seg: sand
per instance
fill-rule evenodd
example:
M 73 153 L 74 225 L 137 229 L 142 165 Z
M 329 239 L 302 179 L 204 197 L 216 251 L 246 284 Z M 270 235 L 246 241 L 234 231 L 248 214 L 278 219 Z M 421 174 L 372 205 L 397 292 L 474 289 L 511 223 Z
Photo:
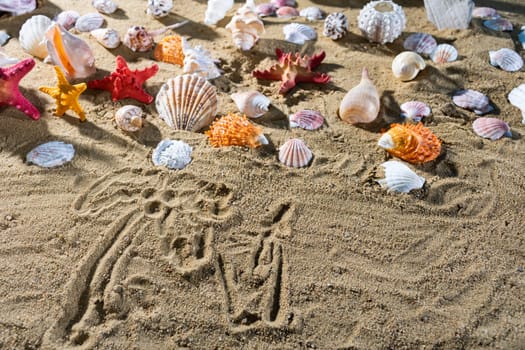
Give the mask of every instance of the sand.
M 237 147 L 211 148 L 204 134 L 171 130 L 159 117 L 153 104 L 144 105 L 128 99 L 113 103 L 106 91 L 87 90 L 80 98 L 88 119 L 84 124 L 70 111 L 62 119 L 53 115 L 54 101 L 36 88 L 56 84 L 52 67 L 40 61 L 21 83 L 22 92 L 43 112 L 40 121 L 33 121 L 13 108 L 0 109 L 0 348 L 9 349 L 287 349 L 308 348 L 331 349 L 522 349 L 525 343 L 525 251 L 523 210 L 525 150 L 520 112 L 505 99 L 510 90 L 524 82 L 524 72 L 506 73 L 488 64 L 488 50 L 506 47 L 519 49 L 515 32 L 495 34 L 474 20 L 468 30 L 437 30 L 427 19 L 421 1 L 400 1 L 408 18 L 403 37 L 388 45 L 371 44 L 361 36 L 355 20 L 365 1 L 300 1 L 300 9 L 315 3 L 327 12 L 342 11 L 351 21 L 350 35 L 337 42 L 321 36 L 323 21 L 311 23 L 319 35 L 318 40 L 300 47 L 283 41 L 282 27 L 292 20 L 265 18 L 266 32 L 252 51 L 238 52 L 225 28 L 234 11 L 215 27 L 203 25 L 204 1 L 176 1 L 171 15 L 159 21 L 144 15 L 144 0 L 120 0 L 120 11 L 106 18 L 107 25 L 124 33 L 130 25 L 141 24 L 152 30 L 187 18 L 192 22 L 175 31 L 210 50 L 219 60 L 225 75 L 213 81 L 219 92 L 218 116 L 237 110 L 228 94 L 255 88 L 272 99 L 271 112 L 254 122 L 262 127 L 271 144 L 254 150 Z M 388 193 L 375 182 L 383 174 L 380 163 L 392 158 L 376 145 L 382 129 L 398 118 L 400 104 L 410 99 L 428 102 L 434 113 L 423 121 L 443 142 L 443 151 L 438 160 L 411 168 L 427 180 L 423 189 L 407 194 Z M 275 60 L 275 48 L 311 54 L 325 49 L 327 57 L 318 70 L 334 77 L 329 85 L 302 84 L 284 97 L 277 93 L 279 82 L 258 81 L 250 75 L 254 68 L 268 68 Z M 408 35 L 419 30 L 434 35 L 440 43 L 451 43 L 459 49 L 459 61 L 439 66 L 427 60 L 428 66 L 414 81 L 403 83 L 393 77 L 389 66 Z M 365 128 L 342 123 L 336 112 L 344 93 L 357 84 L 365 65 L 381 95 L 382 109 L 379 121 Z M 491 142 L 474 134 L 471 126 L 476 114 L 453 106 L 450 95 L 459 88 L 472 88 L 487 94 L 496 108 L 495 116 L 511 124 L 513 137 Z M 50 170 L 25 164 L 25 154 L 37 145 L 54 139 L 72 143 L 77 152 L 72 163 Z M 151 165 L 151 150 L 164 138 L 181 139 L 193 147 L 193 160 L 184 170 L 172 171 Z M 86 34 L 80 34 L 94 49 L 98 71 L 93 78 L 101 78 L 114 69 L 116 55 L 123 55 L 134 69 L 152 65 L 152 53 L 133 53 L 124 46 L 107 51 Z M 277 148 L 292 136 L 303 139 L 315 155 L 310 167 L 289 169 L 277 161 Z M 112 121 L 115 111 L 124 104 L 138 104 L 145 110 L 146 126 L 133 136 L 119 131 Z M 289 129 L 286 116 L 304 108 L 317 109 L 327 118 L 319 131 Z M 87 0 L 45 0 L 35 13 L 52 17 L 64 9 L 75 9 L 82 14 L 94 11 Z M 4 49 L 13 56 L 25 58 L 17 39 L 19 28 L 30 15 L 0 18 L 0 26 L 13 36 Z M 519 0 L 478 2 L 496 7 L 518 27 L 525 22 L 525 9 Z M 167 79 L 182 73 L 181 67 L 159 62 L 160 72 L 146 83 L 146 90 L 154 96 Z

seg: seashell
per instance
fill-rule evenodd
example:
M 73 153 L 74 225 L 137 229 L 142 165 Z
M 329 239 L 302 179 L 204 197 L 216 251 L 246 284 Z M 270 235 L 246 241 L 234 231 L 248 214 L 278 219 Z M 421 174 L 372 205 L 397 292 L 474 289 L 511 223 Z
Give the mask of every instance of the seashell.
M 315 130 L 319 128 L 323 125 L 324 121 L 324 117 L 318 112 L 313 110 L 302 110 L 289 116 L 289 122 L 290 128 L 298 127 L 307 130 Z
M 0 67 L 8 66 L 16 63 L 19 62 L 19 59 L 11 57 L 10 57 L 5 53 L 3 48 L 0 47 Z
M 254 125 L 248 120 L 246 116 L 230 113 L 229 114 L 215 120 L 210 127 L 205 133 L 208 136 L 210 143 L 213 147 L 232 146 L 246 146 L 252 148 L 254 148 L 264 144 L 268 144 L 268 141 L 262 133 L 262 129 L 259 127 Z
M 450 62 L 452 62 L 456 60 L 458 56 L 458 53 L 455 47 L 451 45 L 447 44 L 439 44 L 432 53 L 430 57 L 434 63 L 439 64 Z
M 324 22 L 324 26 L 323 35 L 332 39 L 332 40 L 336 40 L 340 39 L 347 34 L 348 30 L 348 19 L 344 14 L 340 12 L 336 12 L 331 14 L 327 16 Z
M 518 35 L 518 39 L 521 44 L 523 49 L 525 50 L 525 26 L 523 26 L 522 25 L 521 30 Z
M 407 37 L 404 42 L 403 47 L 407 50 L 413 51 L 421 55 L 430 56 L 434 50 L 437 46 L 437 43 L 435 39 L 432 35 L 424 33 L 414 33 Z
M 141 26 L 131 26 L 128 30 L 123 40 L 124 45 L 125 45 L 133 51 L 136 52 L 145 52 L 150 50 L 153 46 L 154 42 L 154 38 L 146 31 L 145 27 Z
M 248 0 L 245 5 L 240 8 L 232 18 L 225 28 L 231 31 L 233 40 L 236 47 L 244 51 L 250 50 L 258 40 L 260 35 L 265 31 L 263 22 L 258 17 L 255 11 L 255 7 L 252 0 Z
M 494 66 L 499 67 L 503 70 L 509 72 L 514 72 L 520 70 L 523 66 L 524 63 L 522 57 L 518 53 L 513 50 L 507 48 L 503 48 L 497 51 L 489 51 L 489 56 L 490 64 Z
M 272 4 L 278 8 L 285 7 L 293 7 L 297 6 L 296 0 L 271 0 L 271 4 Z
M 0 0 L 0 12 L 9 12 L 14 16 L 18 16 L 24 14 L 29 13 L 35 10 L 37 6 L 37 0 Z
M 184 62 L 184 57 L 182 45 L 182 38 L 177 35 L 171 35 L 166 37 L 165 37 L 156 45 L 153 53 L 155 60 L 183 66 Z
M 277 7 L 274 5 L 270 3 L 264 3 L 262 4 L 261 4 L 256 7 L 256 13 L 261 17 L 272 16 L 276 15 L 276 13 Z
M 295 138 L 289 140 L 282 145 L 279 149 L 279 153 L 278 157 L 280 162 L 287 166 L 296 168 L 305 167 L 309 164 L 313 157 L 313 153 L 311 151 L 302 140 Z
M 173 7 L 173 0 L 148 0 L 146 12 L 147 14 L 157 18 L 168 16 L 170 12 Z
M 300 16 L 298 10 L 293 7 L 287 6 L 282 6 L 284 7 L 279 7 L 276 11 L 276 13 L 277 17 L 282 18 L 288 18 Z
M 522 114 L 522 119 L 523 117 L 522 123 L 525 124 L 525 84 L 522 84 L 512 90 L 511 91 L 508 96 L 508 99 L 510 103 L 521 110 Z
M 405 15 L 402 7 L 389 0 L 380 0 L 376 1 L 372 1 L 365 5 L 358 16 L 358 26 L 364 36 L 372 42 L 377 42 L 383 44 L 392 42 L 400 36 L 405 27 L 406 21 Z
M 28 19 L 22 26 L 19 33 L 19 40 L 20 44 L 24 50 L 33 56 L 43 59 L 48 55 L 47 47 L 45 41 L 45 32 L 52 24 L 51 18 L 41 15 L 37 15 Z
M 162 85 L 156 97 L 155 104 L 160 118 L 164 120 L 170 127 L 176 130 L 180 130 L 197 131 L 209 125 L 216 114 L 218 101 L 216 88 L 205 79 L 195 75 L 181 75 L 168 79 L 166 83 Z
M 381 186 L 389 191 L 397 192 L 408 193 L 412 190 L 422 188 L 425 182 L 424 178 L 419 176 L 407 166 L 401 162 L 393 160 L 382 163 L 380 166 L 384 167 L 385 178 L 377 181 Z
M 410 101 L 402 104 L 400 107 L 402 111 L 402 116 L 407 119 L 415 122 L 419 122 L 422 118 L 430 115 L 431 111 L 430 107 L 423 102 L 415 101 Z
M 471 0 L 424 0 L 424 4 L 429 21 L 435 24 L 438 30 L 449 29 L 468 29 L 472 17 L 472 13 L 474 6 L 474 2 Z
M 47 40 L 47 50 L 51 60 L 54 64 L 59 66 L 65 72 L 67 79 L 85 78 L 95 73 L 95 58 L 91 49 L 87 43 L 80 38 L 70 33 L 58 24 L 55 24 L 44 33 Z
M 90 33 L 101 45 L 107 48 L 112 49 L 117 48 L 121 43 L 121 39 L 119 33 L 115 29 L 107 28 L 100 28 L 92 31 Z
M 311 40 L 315 40 L 317 37 L 316 31 L 312 27 L 302 24 L 296 23 L 292 23 L 283 27 L 283 32 L 285 36 L 286 41 L 300 45 L 304 44 L 305 41 Z
M 98 13 L 89 13 L 79 17 L 75 24 L 75 29 L 81 32 L 89 32 L 96 29 L 101 28 L 104 23 L 104 17 Z
M 474 90 L 467 89 L 465 90 L 460 90 L 454 93 L 453 100 L 454 104 L 458 106 L 469 110 L 473 110 L 476 114 L 480 115 L 485 114 L 490 112 L 494 109 L 489 102 L 489 98 L 485 95 L 479 92 Z
M 230 96 L 237 106 L 240 112 L 250 118 L 258 118 L 265 114 L 269 109 L 269 105 L 271 104 L 271 100 L 259 92 L 257 91 L 247 91 L 245 92 L 240 92 L 231 94 Z
M 306 18 L 309 21 L 314 21 L 323 19 L 325 15 L 324 11 L 317 7 L 311 6 L 313 7 L 309 7 L 302 9 L 299 13 L 299 15 Z
M 11 37 L 5 30 L 0 30 L 0 46 L 2 46 L 6 44 Z
M 426 66 L 425 62 L 421 56 L 414 52 L 410 51 L 406 51 L 397 55 L 394 59 L 392 63 L 392 70 L 395 77 L 403 81 L 409 81 L 415 78 L 421 70 L 423 70 Z
M 392 124 L 390 129 L 382 135 L 378 142 L 379 146 L 385 149 L 392 155 L 411 163 L 423 163 L 431 161 L 438 157 L 441 151 L 441 142 L 428 128 L 424 127 L 422 123 L 414 124 L 408 124 Z
M 196 74 L 206 79 L 213 79 L 219 77 L 223 72 L 215 65 L 220 61 L 212 57 L 210 52 L 199 45 L 195 47 L 191 47 L 183 37 L 182 40 L 182 47 L 184 56 L 183 65 L 183 72 L 187 74 Z
M 500 119 L 494 118 L 480 117 L 474 121 L 472 126 L 475 133 L 479 136 L 493 140 L 497 140 L 504 136 L 508 137 L 512 137 L 512 133 L 508 124 Z
M 191 161 L 192 147 L 183 141 L 166 139 L 160 142 L 154 150 L 152 154 L 152 161 L 155 166 L 164 166 L 170 169 L 177 169 L 179 170 L 185 168 Z
M 74 27 L 77 20 L 80 16 L 80 15 L 77 11 L 69 10 L 65 10 L 67 11 L 63 11 L 57 15 L 54 19 L 55 22 L 59 24 L 67 30 L 68 30 Z
M 512 23 L 508 20 L 506 19 L 499 18 L 495 19 L 485 20 L 483 23 L 484 26 L 492 30 L 497 31 L 513 31 L 513 27 Z
M 118 7 L 116 3 L 115 3 L 111 0 L 92 0 L 92 6 L 98 11 L 105 14 L 110 14 L 115 13 Z
M 339 117 L 345 122 L 350 124 L 363 123 L 369 123 L 376 119 L 379 112 L 380 104 L 379 95 L 376 88 L 371 80 L 370 80 L 367 68 L 363 68 L 361 82 L 349 91 L 348 91 L 341 102 L 339 109 Z
M 126 105 L 117 110 L 115 117 L 115 122 L 118 127 L 123 130 L 129 132 L 135 132 L 139 130 L 143 127 L 143 117 L 142 119 L 143 112 L 141 108 L 137 106 L 131 105 Z
M 488 7 L 475 7 L 472 13 L 472 17 L 477 18 L 496 19 L 501 17 L 499 13 L 498 13 L 496 9 Z
M 38 146 L 29 152 L 26 157 L 27 163 L 37 165 L 41 167 L 50 168 L 57 167 L 69 162 L 73 159 L 75 152 L 73 145 L 58 141 L 50 141 L 52 142 L 45 143 Z
M 205 17 L 204 22 L 208 25 L 216 25 L 219 21 L 223 19 L 228 11 L 232 8 L 234 4 L 234 0 L 208 0 L 207 8 L 205 12 Z

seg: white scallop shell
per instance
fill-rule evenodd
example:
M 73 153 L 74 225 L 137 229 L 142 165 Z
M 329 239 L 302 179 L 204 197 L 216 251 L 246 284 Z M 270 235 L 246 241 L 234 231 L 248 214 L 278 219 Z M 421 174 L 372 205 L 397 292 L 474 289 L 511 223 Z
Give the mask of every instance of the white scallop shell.
M 407 119 L 418 122 L 424 117 L 430 116 L 431 111 L 430 107 L 424 103 L 419 101 L 411 101 L 403 103 L 400 107 L 403 112 L 401 115 Z
M 382 163 L 381 165 L 384 169 L 385 174 L 385 178 L 377 181 L 381 186 L 389 191 L 407 193 L 414 189 L 418 189 L 422 188 L 425 182 L 424 178 L 419 176 L 403 163 L 398 161 L 393 160 Z
M 137 106 L 131 105 L 126 105 L 117 110 L 115 114 L 115 122 L 118 127 L 123 130 L 129 132 L 135 132 L 139 130 L 143 127 L 143 117 L 142 119 L 143 112 L 141 108 Z
M 14 64 L 18 62 L 19 62 L 19 59 L 18 58 L 10 57 L 5 53 L 3 48 L 0 47 L 0 67 L 2 67 Z
M 81 32 L 89 32 L 99 28 L 103 25 L 105 20 L 103 16 L 98 13 L 89 13 L 79 17 L 75 24 L 75 29 Z
M 20 44 L 24 50 L 33 56 L 43 59 L 48 55 L 47 46 L 45 40 L 45 33 L 52 23 L 51 19 L 42 15 L 37 15 L 28 19 L 21 27 L 19 35 L 19 40 Z
M 155 104 L 160 117 L 172 128 L 179 130 L 197 131 L 209 125 L 214 118 L 217 111 L 218 100 L 217 95 L 216 88 L 205 79 L 196 75 L 180 75 L 170 79 L 162 85 L 156 97 Z
M 166 139 L 160 142 L 154 150 L 152 154 L 152 160 L 155 166 L 165 166 L 170 169 L 182 169 L 186 167 L 191 161 L 192 147 L 183 141 Z
M 212 57 L 210 52 L 199 45 L 195 47 L 191 47 L 186 40 L 182 37 L 182 47 L 184 56 L 183 65 L 183 72 L 186 74 L 196 74 L 206 79 L 214 79 L 220 76 L 224 72 L 217 67 L 217 65 L 220 61 Z
M 230 96 L 238 107 L 239 111 L 246 115 L 247 117 L 252 118 L 256 118 L 260 117 L 266 113 L 269 109 L 269 105 L 271 104 L 271 100 L 259 92 L 257 91 L 248 91 L 244 92 L 240 92 L 231 94 Z
M 523 117 L 522 123 L 525 124 L 525 84 L 522 84 L 512 90 L 511 91 L 508 96 L 508 99 L 511 104 L 516 107 L 520 109 L 522 113 L 522 119 Z
M 491 112 L 494 108 L 490 105 L 488 96 L 474 90 L 467 89 L 465 90 L 460 90 L 454 93 L 453 100 L 454 104 L 462 108 L 473 110 L 476 114 L 480 115 L 485 114 Z
M 65 10 L 67 11 L 63 11 L 57 15 L 54 19 L 55 22 L 59 24 L 67 30 L 68 30 L 74 27 L 77 20 L 80 16 L 80 15 L 77 11 L 69 10 Z
M 323 35 L 332 39 L 332 40 L 336 40 L 340 39 L 347 34 L 348 30 L 348 18 L 344 14 L 340 12 L 336 12 L 331 14 L 327 16 L 324 22 L 324 26 Z
M 472 13 L 472 17 L 477 18 L 496 19 L 501 17 L 497 11 L 496 9 L 488 7 L 475 7 Z
M 234 0 L 208 0 L 207 8 L 205 12 L 205 17 L 204 22 L 208 25 L 216 25 L 219 21 L 223 19 L 228 11 L 232 8 L 234 4 Z
M 160 18 L 169 15 L 170 12 L 173 7 L 173 0 L 148 0 L 146 12 L 147 14 L 152 16 L 156 18 Z
M 111 14 L 115 12 L 117 10 L 118 6 L 116 3 L 111 0 L 92 0 L 92 6 L 98 11 L 105 14 Z
M 283 32 L 285 36 L 286 41 L 300 45 L 304 44 L 305 41 L 311 40 L 315 40 L 317 37 L 316 31 L 311 27 L 303 24 L 295 23 L 291 23 L 283 27 Z
M 69 162 L 73 159 L 75 152 L 73 145 L 58 141 L 50 141 L 52 142 L 45 143 L 38 146 L 29 152 L 26 157 L 27 163 L 34 164 L 42 167 L 49 168 L 57 167 Z
M 522 57 L 518 53 L 513 50 L 506 48 L 501 49 L 496 51 L 489 51 L 489 56 L 490 64 L 494 66 L 499 67 L 505 71 L 510 72 L 514 72 L 520 70 L 523 66 L 524 63 Z
M 413 51 L 417 53 L 422 55 L 429 56 L 434 50 L 437 46 L 437 43 L 435 39 L 432 35 L 424 33 L 414 33 L 407 37 L 404 42 L 403 47 L 407 50 Z
M 458 55 L 457 49 L 453 46 L 448 44 L 439 44 L 431 54 L 431 58 L 434 63 L 440 64 L 454 61 L 457 59 Z
M 112 49 L 117 48 L 121 43 L 121 39 L 119 33 L 115 29 L 107 28 L 100 28 L 92 31 L 90 33 L 101 45 L 107 48 Z
M 309 164 L 313 157 L 313 153 L 311 151 L 302 140 L 298 139 L 290 139 L 282 145 L 279 149 L 279 161 L 287 166 L 297 168 L 301 167 L 305 167 Z
M 235 14 L 225 28 L 232 32 L 232 38 L 235 46 L 244 51 L 250 50 L 258 40 L 261 34 L 265 32 L 264 24 L 257 15 L 253 0 L 247 0 L 246 4 L 237 10 Z
M 315 130 L 319 128 L 323 125 L 324 121 L 324 117 L 318 111 L 310 110 L 301 110 L 289 116 L 289 124 L 291 128 L 299 127 L 306 130 Z
M 313 7 L 308 7 L 301 10 L 300 11 L 300 16 L 305 17 L 308 21 L 312 21 L 319 20 L 323 19 L 325 15 L 324 11 L 317 7 L 311 6 Z
M 389 0 L 379 0 L 377 1 L 372 1 L 365 5 L 358 16 L 358 26 L 362 33 L 366 37 L 372 42 L 377 42 L 383 44 L 392 42 L 400 36 L 405 27 L 406 21 L 405 15 L 402 7 Z
M 397 55 L 394 59 L 392 63 L 392 70 L 395 77 L 403 81 L 408 81 L 414 79 L 422 69 L 423 70 L 426 66 L 424 59 L 416 53 L 411 51 L 406 51 Z
M 491 118 L 481 117 L 476 119 L 473 123 L 472 127 L 476 134 L 484 138 L 495 140 L 499 139 L 504 136 L 512 137 L 509 125 L 505 122 L 501 120 L 496 118 Z

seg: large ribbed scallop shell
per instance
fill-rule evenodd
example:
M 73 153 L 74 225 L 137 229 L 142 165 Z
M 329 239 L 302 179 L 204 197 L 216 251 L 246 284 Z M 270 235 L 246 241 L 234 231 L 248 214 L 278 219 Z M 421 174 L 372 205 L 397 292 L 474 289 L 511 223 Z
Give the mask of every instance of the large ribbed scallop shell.
M 525 84 L 522 84 L 512 90 L 511 91 L 508 96 L 508 99 L 510 103 L 521 110 L 522 114 L 522 119 L 523 117 L 522 123 L 525 124 Z
M 280 162 L 289 167 L 299 168 L 300 167 L 305 167 L 309 164 L 313 157 L 313 153 L 311 151 L 302 140 L 294 138 L 296 139 L 291 139 L 284 143 L 279 149 L 279 155 L 278 157 Z
M 324 117 L 318 111 L 310 110 L 301 110 L 289 116 L 289 123 L 291 128 L 299 127 L 306 130 L 315 130 L 322 126 L 324 122 Z
M 234 44 L 236 47 L 244 51 L 250 50 L 258 40 L 260 35 L 265 31 L 263 22 L 258 18 L 253 1 L 247 1 L 245 5 L 240 8 L 232 18 L 225 28 L 231 31 Z
M 454 104 L 458 106 L 469 110 L 473 110 L 476 114 L 480 115 L 485 114 L 491 112 L 494 108 L 490 104 L 489 97 L 477 91 L 469 89 L 464 90 L 459 90 L 454 93 L 453 100 Z
M 332 39 L 332 40 L 336 40 L 340 39 L 347 34 L 348 30 L 348 18 L 344 14 L 340 12 L 336 12 L 331 14 L 327 16 L 324 22 L 324 26 L 323 35 Z
M 388 132 L 384 133 L 378 141 L 378 145 L 386 150 L 392 155 L 411 163 L 423 163 L 431 161 L 438 157 L 441 151 L 441 142 L 428 128 L 424 127 L 422 123 L 416 124 L 393 124 Z
M 88 13 L 78 18 L 75 24 L 75 29 L 81 32 L 89 32 L 99 28 L 103 25 L 105 20 L 103 16 L 98 13 Z
M 304 45 L 305 41 L 312 40 L 316 40 L 317 36 L 315 29 L 307 25 L 302 24 L 298 23 L 291 23 L 283 27 L 283 32 L 285 36 L 286 41 L 300 45 Z
M 45 33 L 52 24 L 51 18 L 41 15 L 36 15 L 28 19 L 22 26 L 19 33 L 19 40 L 20 44 L 24 50 L 33 56 L 43 59 L 48 55 L 47 46 L 45 42 Z
M 142 117 L 143 113 L 141 108 L 137 106 L 131 105 L 126 105 L 117 110 L 115 117 L 115 122 L 118 127 L 123 130 L 129 132 L 135 132 L 139 130 L 143 127 L 143 119 Z
M 422 55 L 429 56 L 434 50 L 437 46 L 437 43 L 435 39 L 432 35 L 424 33 L 414 33 L 407 37 L 404 42 L 403 47 L 407 50 L 413 51 L 417 53 Z
M 381 186 L 389 191 L 407 193 L 414 189 L 418 189 L 422 188 L 425 182 L 424 178 L 419 176 L 407 166 L 401 162 L 393 160 L 382 163 L 381 165 L 384 169 L 385 174 L 385 178 L 377 181 Z
M 451 62 L 455 61 L 457 59 L 458 55 L 457 49 L 453 46 L 448 44 L 439 44 L 435 49 L 430 56 L 433 62 L 439 64 Z
M 416 53 L 411 51 L 406 51 L 397 55 L 394 59 L 392 63 L 392 70 L 395 77 L 403 81 L 408 81 L 414 79 L 420 71 L 424 69 L 426 66 L 424 59 Z
M 195 75 L 182 75 L 169 79 L 161 88 L 156 97 L 155 104 L 160 117 L 172 128 L 179 130 L 197 131 L 209 125 L 216 114 L 218 101 L 217 97 L 216 88 L 205 79 Z
M 360 83 L 349 91 L 344 97 L 339 108 L 339 117 L 345 122 L 350 124 L 363 123 L 369 123 L 376 119 L 380 108 L 380 104 L 379 95 L 375 86 L 368 76 L 368 71 L 365 67 L 362 72 L 362 77 Z
M 495 118 L 480 117 L 474 121 L 472 126 L 475 133 L 483 138 L 487 138 L 493 140 L 497 140 L 504 136 L 511 137 L 512 135 L 510 128 L 508 124 L 502 120 Z
M 495 51 L 489 51 L 489 56 L 490 64 L 494 66 L 499 67 L 503 70 L 509 72 L 514 72 L 520 70 L 523 66 L 524 63 L 522 57 L 518 53 L 511 49 L 505 48 Z
M 210 143 L 213 147 L 234 146 L 246 146 L 252 148 L 268 143 L 268 141 L 262 132 L 261 128 L 251 123 L 246 116 L 231 113 L 227 115 L 217 119 L 213 122 L 208 131 L 205 132 L 209 139 Z
M 250 118 L 257 118 L 262 116 L 268 111 L 271 100 L 259 92 L 257 91 L 248 91 L 242 92 L 234 93 L 230 95 L 233 100 L 237 106 L 240 112 Z
M 404 12 L 400 6 L 389 0 L 381 0 L 377 1 L 372 1 L 365 5 L 360 12 L 358 19 L 358 26 L 362 33 L 366 37 L 372 42 L 377 42 L 383 44 L 392 42 L 400 36 L 405 27 L 406 21 Z

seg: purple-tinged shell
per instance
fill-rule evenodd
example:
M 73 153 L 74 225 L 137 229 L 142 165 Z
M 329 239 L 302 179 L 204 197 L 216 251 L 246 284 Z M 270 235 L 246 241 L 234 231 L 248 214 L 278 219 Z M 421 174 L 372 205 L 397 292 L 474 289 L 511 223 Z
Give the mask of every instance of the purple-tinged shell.
M 448 44 L 439 44 L 435 49 L 430 56 L 433 62 L 437 64 L 441 64 L 455 61 L 457 59 L 458 55 L 457 49 L 453 46 Z
M 495 31 L 511 31 L 513 30 L 513 26 L 511 22 L 510 21 L 506 19 L 498 18 L 499 19 L 494 19 L 483 21 L 483 25 L 488 28 Z
M 319 128 L 323 125 L 324 121 L 324 117 L 317 111 L 311 110 L 303 110 L 289 116 L 289 123 L 291 128 L 298 127 L 307 130 L 315 130 Z
M 60 166 L 72 160 L 74 156 L 75 152 L 73 145 L 58 141 L 51 141 L 38 146 L 29 152 L 26 157 L 27 163 L 36 165 L 47 168 L 52 168 Z
M 290 139 L 282 145 L 279 149 L 279 161 L 287 166 L 296 168 L 303 167 L 307 166 L 313 158 L 313 154 L 303 141 L 299 139 Z
M 16 16 L 32 12 L 36 9 L 37 4 L 36 0 L 0 0 L 0 12 L 8 12 L 15 16 Z
M 67 11 L 63 11 L 57 15 L 54 19 L 54 21 L 61 25 L 63 27 L 67 30 L 68 30 L 74 27 L 77 20 L 80 16 L 80 15 L 77 11 L 69 10 L 65 10 Z
M 475 133 L 483 138 L 487 138 L 493 141 L 499 139 L 504 136 L 508 137 L 512 137 L 512 133 L 508 124 L 500 119 L 494 118 L 480 117 L 474 121 L 472 126 Z
M 289 18 L 299 16 L 299 13 L 295 8 L 287 6 L 285 6 L 277 9 L 276 13 L 277 17 L 284 18 Z
M 277 8 L 286 7 L 295 7 L 297 4 L 295 0 L 271 0 L 271 3 L 277 7 Z
M 256 13 L 261 17 L 271 16 L 275 16 L 277 8 L 274 4 L 270 3 L 262 3 L 256 7 Z
M 93 12 L 95 13 L 89 13 L 82 16 L 78 18 L 75 24 L 75 29 L 81 32 L 89 32 L 96 29 L 101 28 L 105 21 L 104 17 L 101 14 Z
M 500 18 L 501 16 L 497 11 L 496 9 L 488 7 L 475 7 L 471 15 L 475 18 L 494 19 Z
M 410 101 L 402 104 L 400 107 L 403 113 L 401 115 L 405 118 L 417 122 L 421 121 L 422 118 L 430 115 L 431 111 L 430 107 L 424 103 L 419 101 Z
M 291 23 L 283 27 L 283 32 L 285 36 L 286 41 L 300 45 L 304 45 L 305 41 L 314 40 L 318 37 L 317 36 L 315 29 L 307 25 L 298 23 Z
M 481 115 L 491 112 L 494 108 L 489 104 L 489 98 L 485 95 L 479 92 L 474 90 L 467 89 L 465 90 L 459 90 L 454 94 L 453 99 L 454 104 L 462 108 L 474 111 L 476 114 Z
M 489 60 L 491 65 L 498 67 L 505 71 L 510 72 L 514 72 L 520 70 L 523 66 L 524 63 L 522 57 L 518 53 L 513 50 L 506 48 L 501 49 L 496 51 L 489 51 Z
M 325 12 L 319 8 L 314 6 L 310 7 L 308 7 L 301 10 L 300 11 L 300 16 L 305 17 L 308 21 L 312 21 L 319 20 L 323 19 L 325 15 Z
M 414 33 L 406 38 L 403 45 L 406 50 L 414 51 L 419 54 L 427 56 L 430 56 L 437 46 L 437 43 L 435 39 L 432 35 L 424 33 Z

